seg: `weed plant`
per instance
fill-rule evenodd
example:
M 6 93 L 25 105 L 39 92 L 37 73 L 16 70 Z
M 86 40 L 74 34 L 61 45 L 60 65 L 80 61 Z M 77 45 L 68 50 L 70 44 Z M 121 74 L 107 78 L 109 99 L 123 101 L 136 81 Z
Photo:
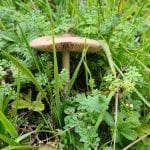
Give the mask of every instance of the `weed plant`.
M 150 17 L 148 12 L 150 5 L 150 1 L 134 0 L 129 1 L 119 0 L 65 0 L 67 1 L 59 0 L 52 1 L 44 0 L 38 0 L 34 1 L 30 0 L 23 1 L 19 0 L 0 0 L 0 149 L 5 150 L 41 149 L 82 150 L 104 150 L 111 149 L 116 150 L 139 149 L 148 150 L 150 146 L 150 111 L 150 43 L 149 39 Z M 86 47 L 82 54 L 71 54 L 71 78 L 68 91 L 64 94 L 63 90 L 67 83 L 68 75 L 68 70 L 62 69 L 61 60 L 61 53 L 56 53 L 55 46 L 52 54 L 48 53 L 38 52 L 30 48 L 29 42 L 37 37 L 47 35 L 59 35 L 63 33 L 70 33 L 84 37 L 91 38 L 98 40 L 103 40 L 101 44 L 103 49 L 97 54 L 86 54 Z

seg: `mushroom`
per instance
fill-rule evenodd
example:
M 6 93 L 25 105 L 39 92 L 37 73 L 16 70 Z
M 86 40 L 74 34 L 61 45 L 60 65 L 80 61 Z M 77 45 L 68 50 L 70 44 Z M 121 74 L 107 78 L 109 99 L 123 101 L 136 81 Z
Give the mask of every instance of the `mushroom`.
M 69 72 L 70 75 L 70 52 L 82 52 L 85 46 L 87 46 L 87 52 L 89 53 L 93 53 L 98 52 L 101 46 L 100 42 L 96 40 L 80 37 L 75 36 L 70 34 L 64 34 L 59 36 L 54 36 L 54 40 L 55 42 L 53 43 L 53 39 L 52 36 L 46 36 L 40 37 L 30 42 L 30 46 L 35 49 L 42 51 L 48 52 L 52 52 L 53 50 L 53 45 L 54 43 L 55 45 L 56 51 L 61 52 L 62 52 L 62 58 L 63 68 L 67 69 Z

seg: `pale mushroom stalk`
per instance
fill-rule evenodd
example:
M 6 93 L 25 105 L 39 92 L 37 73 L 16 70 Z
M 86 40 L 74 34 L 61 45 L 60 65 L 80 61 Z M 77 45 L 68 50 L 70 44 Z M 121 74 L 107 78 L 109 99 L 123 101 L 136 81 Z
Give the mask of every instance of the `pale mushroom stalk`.
M 68 89 L 70 80 L 70 52 L 67 50 L 63 52 L 62 55 L 62 62 L 63 66 L 62 64 L 63 68 L 67 69 L 68 73 L 68 82 L 65 86 L 63 92 L 66 93 Z
M 68 70 L 69 74 L 69 80 L 70 78 L 70 52 L 67 50 L 63 52 L 62 55 L 62 62 L 63 66 L 62 64 L 63 68 L 64 68 Z
M 65 49 L 62 53 L 62 67 L 66 69 L 67 69 L 68 73 L 68 80 L 70 80 L 70 52 L 68 48 L 69 47 L 64 46 L 64 50 Z M 65 34 L 67 33 L 63 34 L 60 36 L 65 38 L 66 37 L 70 37 L 73 35 L 69 34 Z M 64 88 L 67 90 L 68 89 L 68 85 Z

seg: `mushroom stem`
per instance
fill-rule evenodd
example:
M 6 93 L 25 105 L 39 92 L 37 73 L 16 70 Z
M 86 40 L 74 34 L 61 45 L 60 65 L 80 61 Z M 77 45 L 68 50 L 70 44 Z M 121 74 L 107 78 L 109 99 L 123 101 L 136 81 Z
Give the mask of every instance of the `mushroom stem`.
M 64 51 L 62 55 L 63 55 L 62 58 L 62 62 L 63 60 L 62 65 L 63 63 L 63 68 L 67 69 L 69 73 L 70 71 L 70 52 L 68 51 Z
M 68 82 L 64 88 L 64 90 L 65 94 L 68 89 L 70 80 L 70 52 L 68 51 L 64 51 L 62 55 L 62 60 L 63 68 L 67 69 L 68 73 Z

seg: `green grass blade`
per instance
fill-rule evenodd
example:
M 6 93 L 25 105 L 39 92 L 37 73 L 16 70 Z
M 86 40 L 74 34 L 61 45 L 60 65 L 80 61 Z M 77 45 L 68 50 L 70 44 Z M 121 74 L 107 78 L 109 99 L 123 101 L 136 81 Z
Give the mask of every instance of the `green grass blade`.
M 22 73 L 26 75 L 30 81 L 32 81 L 41 93 L 46 99 L 45 93 L 41 86 L 39 84 L 36 79 L 31 72 L 25 65 L 20 63 L 18 59 L 15 58 L 15 57 L 4 51 L 2 51 L 3 56 L 5 56 L 6 57 L 16 65 L 18 69 L 20 69 Z
M 32 50 L 32 48 L 31 48 L 27 39 L 24 32 L 23 31 L 21 26 L 20 25 L 19 23 L 18 26 L 21 33 L 23 39 L 26 45 L 29 52 L 32 57 L 37 68 L 40 74 L 41 73 L 42 75 L 41 70 L 39 66 L 39 64 L 37 60 L 38 60 L 38 56 L 37 58 Z M 47 97 L 45 97 L 47 101 L 48 104 L 50 105 L 50 104 Z M 47 83 L 46 82 L 45 79 L 43 77 L 43 82 Z
M 134 91 L 140 98 L 145 104 L 147 106 L 150 108 L 150 104 L 143 96 L 135 87 L 134 90 Z
M 69 94 L 72 87 L 76 79 L 80 68 L 83 61 L 84 61 L 84 57 L 86 56 L 87 48 L 88 47 L 84 48 L 83 53 L 82 51 L 82 56 L 77 66 L 71 79 L 70 82 L 67 93 L 67 96 Z M 85 43 L 86 45 L 86 40 Z
M 34 146 L 25 145 L 21 146 L 9 146 L 2 149 L 0 150 L 25 150 L 36 149 L 38 147 Z
M 45 0 L 45 8 L 49 17 L 52 24 L 53 24 L 53 20 L 54 14 L 49 4 L 49 1 L 47 0 Z
M 2 134 L 0 134 L 0 139 L 6 143 L 13 146 L 19 145 L 19 144 L 15 142 L 15 141 L 8 137 Z
M 32 57 L 37 68 L 40 73 L 41 71 L 36 58 L 34 52 L 32 50 L 32 48 L 31 48 L 27 39 L 24 32 L 23 31 L 21 26 L 20 25 L 19 23 L 18 26 L 21 33 L 21 35 L 26 45 L 29 52 Z
M 150 69 L 142 62 L 137 58 L 128 50 L 127 51 L 124 47 L 124 50 L 131 56 L 129 57 L 133 57 L 131 58 L 133 59 L 139 63 L 145 70 L 145 71 L 150 72 Z
M 99 41 L 107 57 L 109 64 L 109 65 L 114 76 L 115 77 L 116 77 L 116 73 L 113 60 L 112 57 L 112 53 L 111 55 L 110 49 L 106 42 L 101 40 L 102 41 Z
M 34 134 L 38 131 L 33 131 L 22 135 L 15 139 L 16 142 L 18 143 L 30 136 L 32 135 L 30 134 Z
M 3 110 L 3 106 L 4 100 L 3 90 L 0 86 L 0 110 L 4 111 Z
M 59 85 L 58 72 L 58 67 L 57 58 L 55 45 L 54 32 L 53 33 L 52 37 L 53 43 L 53 54 L 54 60 L 53 58 L 54 64 L 54 74 L 55 86 L 54 84 L 55 91 L 54 91 L 56 102 L 55 100 L 56 106 L 56 108 L 54 108 L 54 112 L 57 118 L 58 123 L 61 128 L 62 126 L 62 120 L 61 122 L 62 116 L 62 107 L 60 99 L 59 89 Z
M 16 97 L 16 102 L 15 100 L 16 104 L 13 114 L 14 113 L 13 117 L 14 116 L 13 118 L 15 122 L 15 120 L 17 115 L 17 108 L 20 98 L 20 87 L 21 89 L 20 82 L 20 78 L 21 80 L 20 76 L 21 74 L 19 69 L 18 68 L 17 82 L 17 87 L 16 92 L 17 90 Z
M 18 137 L 18 135 L 17 131 L 10 121 L 6 118 L 6 117 L 2 112 L 0 109 L 0 120 L 4 126 L 5 128 L 12 137 L 14 138 Z

